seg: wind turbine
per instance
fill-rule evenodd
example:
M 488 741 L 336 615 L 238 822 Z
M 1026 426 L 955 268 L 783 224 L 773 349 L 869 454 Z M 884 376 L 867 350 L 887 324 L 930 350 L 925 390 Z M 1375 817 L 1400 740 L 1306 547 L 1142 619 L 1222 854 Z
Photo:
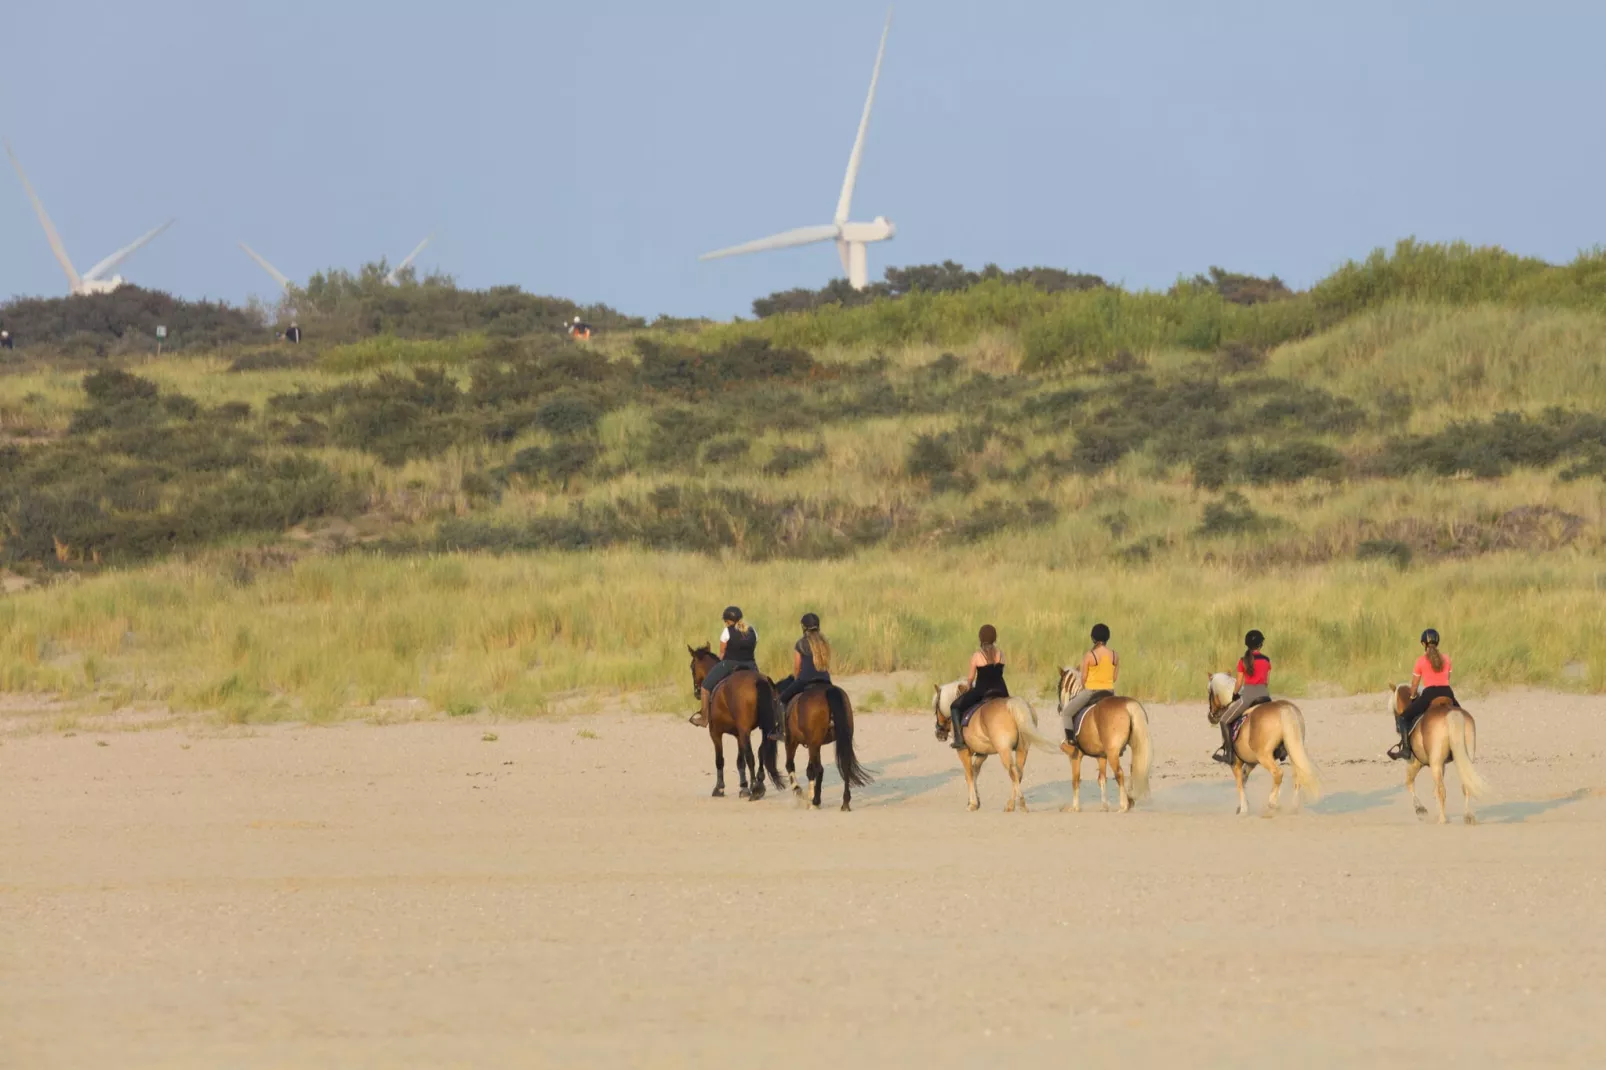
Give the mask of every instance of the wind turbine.
M 56 230 L 41 201 L 35 192 L 8 140 L 5 148 L 41 223 L 53 253 L 68 277 L 71 295 L 110 293 L 126 283 L 121 276 L 105 275 L 133 253 L 156 237 L 174 223 L 171 219 L 145 234 L 132 243 L 108 256 L 81 275 L 75 269 Z
M 811 244 L 827 241 L 835 241 L 843 267 L 853 288 L 861 291 L 868 285 L 867 244 L 893 238 L 896 231 L 895 224 L 879 215 L 870 223 L 849 222 L 853 193 L 861 161 L 892 15 L 890 9 L 880 42 L 870 85 L 833 221 L 827 224 L 799 228 L 747 243 L 704 254 L 700 259 L 707 260 L 749 253 Z
M 288 290 L 292 285 L 290 279 L 259 254 L 241 241 L 238 246 L 259 265 L 282 288 Z M 397 286 L 401 272 L 408 268 L 434 237 L 433 233 L 424 238 L 410 253 L 385 276 L 384 283 Z

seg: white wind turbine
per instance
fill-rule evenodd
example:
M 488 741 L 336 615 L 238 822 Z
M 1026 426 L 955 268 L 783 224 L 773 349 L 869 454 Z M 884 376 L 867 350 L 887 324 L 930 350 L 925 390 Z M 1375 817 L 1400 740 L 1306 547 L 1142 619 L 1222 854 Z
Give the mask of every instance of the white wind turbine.
M 259 254 L 241 241 L 238 246 L 259 265 L 281 288 L 288 290 L 292 284 L 290 279 Z M 385 276 L 385 282 L 390 285 L 397 285 L 401 272 L 411 265 L 433 238 L 432 234 L 427 236 L 398 264 Z
M 74 267 L 56 230 L 41 201 L 35 192 L 8 140 L 5 148 L 41 223 L 53 253 L 68 277 L 71 295 L 110 293 L 126 283 L 121 276 L 105 275 L 133 253 L 153 239 L 174 223 L 171 219 L 100 261 L 88 271 L 80 275 Z
M 799 228 L 747 243 L 704 254 L 703 260 L 835 240 L 843 267 L 853 288 L 860 291 L 868 285 L 867 244 L 893 238 L 896 231 L 895 224 L 879 215 L 870 223 L 849 222 L 850 209 L 891 22 L 890 10 L 882 35 L 868 94 L 847 168 L 836 211 L 832 223 Z

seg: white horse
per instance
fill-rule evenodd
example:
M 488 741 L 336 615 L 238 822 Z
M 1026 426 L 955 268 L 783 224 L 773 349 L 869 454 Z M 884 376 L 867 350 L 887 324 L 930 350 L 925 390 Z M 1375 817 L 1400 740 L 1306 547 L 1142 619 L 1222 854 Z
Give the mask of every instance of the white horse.
M 1035 732 L 1038 717 L 1031 704 L 1021 697 L 987 699 L 975 707 L 968 724 L 959 730 L 965 747 L 957 752 L 966 777 L 969 794 L 969 810 L 974 811 L 981 807 L 975 779 L 986 756 L 998 754 L 1010 777 L 1012 790 L 1005 812 L 1026 811 L 1022 782 L 1025 762 L 1030 746 L 1057 749 L 1057 744 Z M 968 687 L 963 680 L 935 686 L 934 708 L 937 740 L 946 741 L 954 728 L 951 710 L 954 702 Z

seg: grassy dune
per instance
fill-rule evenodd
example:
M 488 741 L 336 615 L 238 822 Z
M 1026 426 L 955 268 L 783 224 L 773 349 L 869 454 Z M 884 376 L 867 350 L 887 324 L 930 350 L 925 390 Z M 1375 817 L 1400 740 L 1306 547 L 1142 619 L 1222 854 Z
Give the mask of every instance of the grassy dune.
M 1242 307 L 1190 284 L 1169 293 L 1043 293 L 1003 283 L 733 324 L 609 333 L 595 346 L 466 335 L 437 341 L 378 339 L 299 351 L 300 366 L 238 371 L 230 352 L 129 362 L 135 376 L 86 389 L 83 369 L 32 365 L 0 375 L 0 565 L 35 585 L 0 600 L 0 689 L 57 692 L 86 704 L 153 703 L 243 721 L 359 715 L 411 696 L 447 713 L 539 714 L 578 689 L 652 691 L 670 709 L 686 703 L 685 645 L 711 639 L 724 604 L 741 603 L 763 632 L 765 663 L 782 670 L 799 614 L 820 611 L 846 672 L 914 670 L 934 680 L 958 674 L 980 622 L 999 625 L 1020 687 L 1045 687 L 1098 619 L 1111 625 L 1124 658 L 1123 686 L 1146 698 L 1189 697 L 1205 671 L 1229 666 L 1247 627 L 1264 629 L 1286 691 L 1374 691 L 1407 672 L 1422 627 L 1441 629 L 1464 687 L 1606 688 L 1601 556 L 1606 534 L 1606 308 L 1596 253 L 1559 268 L 1493 251 L 1404 245 L 1282 301 Z

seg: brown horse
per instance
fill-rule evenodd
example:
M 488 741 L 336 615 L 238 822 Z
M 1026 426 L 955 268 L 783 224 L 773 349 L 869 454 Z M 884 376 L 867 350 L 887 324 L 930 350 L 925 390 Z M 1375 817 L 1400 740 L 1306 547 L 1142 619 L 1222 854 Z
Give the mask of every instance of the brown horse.
M 969 794 L 968 810 L 975 811 L 981 807 L 975 780 L 986 757 L 993 754 L 999 755 L 1011 780 L 1011 795 L 1005 812 L 1027 809 L 1022 786 L 1024 767 L 1030 746 L 1053 748 L 1054 743 L 1035 732 L 1036 714 L 1031 705 L 1022 698 L 990 698 L 974 708 L 968 724 L 960 730 L 965 747 L 957 752 L 966 778 Z M 951 710 L 953 703 L 966 688 L 963 680 L 935 686 L 934 710 L 937 740 L 946 742 L 953 728 Z
M 824 771 L 819 752 L 826 743 L 834 743 L 836 764 L 843 783 L 842 811 L 850 811 L 851 787 L 868 785 L 873 779 L 859 764 L 854 749 L 854 724 L 851 703 L 843 689 L 834 686 L 810 687 L 795 696 L 786 711 L 786 771 L 795 793 L 802 796 L 803 790 L 795 778 L 795 755 L 799 746 L 807 747 L 809 756 L 805 774 L 812 787 L 811 807 L 820 808 Z
M 1119 812 L 1126 813 L 1132 804 L 1148 794 L 1151 753 L 1147 715 L 1141 703 L 1132 698 L 1117 696 L 1096 701 L 1083 715 L 1074 742 L 1063 742 L 1060 748 L 1069 758 L 1072 770 L 1073 800 L 1061 811 L 1080 812 L 1080 768 L 1083 755 L 1097 759 L 1097 775 L 1102 810 L 1109 810 L 1106 791 L 1106 768 L 1112 769 L 1118 786 Z M 1061 668 L 1059 685 L 1059 708 L 1062 713 L 1068 701 L 1082 690 L 1081 670 Z M 1129 794 L 1123 775 L 1120 756 L 1131 744 L 1132 788 Z
M 738 749 L 737 755 L 741 797 L 756 801 L 765 795 L 764 777 L 755 759 L 751 741 L 752 732 L 760 726 L 760 709 L 775 707 L 773 683 L 762 674 L 749 670 L 739 670 L 730 674 L 716 690 L 709 705 L 708 729 L 714 748 L 717 780 L 712 795 L 719 798 L 725 794 L 723 736 L 730 735 L 736 737 Z M 689 648 L 694 695 L 700 695 L 702 682 L 720 658 L 706 645 L 700 648 Z M 776 763 L 777 746 L 772 741 L 762 741 L 759 754 L 777 789 L 783 786 Z M 749 787 L 749 771 L 753 775 Z
M 1471 714 L 1453 704 L 1449 696 L 1435 699 L 1418 721 L 1410 734 L 1411 752 L 1406 774 L 1406 788 L 1417 816 L 1428 812 L 1415 793 L 1414 781 L 1421 769 L 1427 766 L 1432 772 L 1438 806 L 1438 824 L 1446 824 L 1444 766 L 1453 761 L 1457 767 L 1464 796 L 1464 824 L 1477 824 L 1471 800 L 1488 792 L 1488 786 L 1473 765 L 1476 748 L 1476 725 Z M 1411 702 L 1410 685 L 1390 686 L 1390 712 L 1396 718 L 1402 715 Z
M 1244 787 L 1247 774 L 1257 765 L 1265 766 L 1273 777 L 1273 788 L 1267 802 L 1268 815 L 1277 811 L 1283 776 L 1276 754 L 1280 746 L 1285 750 L 1293 770 L 1296 808 L 1301 796 L 1310 803 L 1321 798 L 1320 779 L 1304 747 L 1304 720 L 1298 707 L 1287 701 L 1275 700 L 1252 707 L 1246 714 L 1234 741 L 1232 766 L 1238 793 L 1238 815 L 1249 813 Z M 1209 677 L 1207 696 L 1210 724 L 1217 724 L 1231 702 L 1235 681 L 1233 675 L 1218 673 Z

